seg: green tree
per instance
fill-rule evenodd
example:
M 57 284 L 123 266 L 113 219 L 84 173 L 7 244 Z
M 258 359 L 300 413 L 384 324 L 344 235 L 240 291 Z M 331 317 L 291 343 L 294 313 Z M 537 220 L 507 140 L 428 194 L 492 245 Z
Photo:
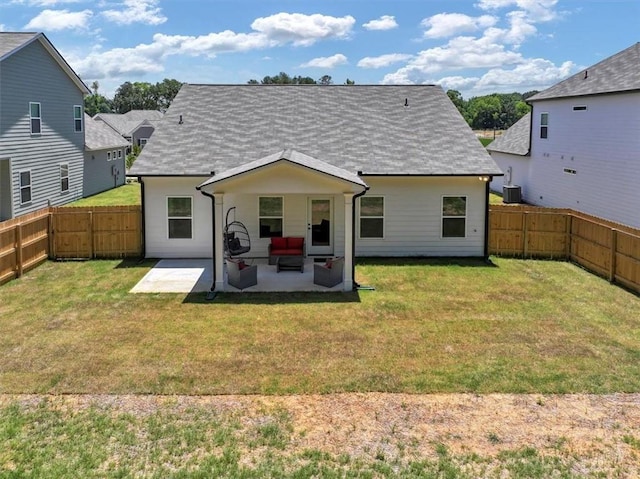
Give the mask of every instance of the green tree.
M 99 81 L 93 81 L 91 87 L 93 94 L 84 97 L 84 110 L 89 116 L 93 116 L 98 113 L 110 113 L 113 109 L 113 102 L 99 93 Z
M 317 82 L 318 84 L 323 85 L 329 85 L 333 84 L 332 77 L 329 75 L 323 75 Z
M 125 113 L 132 110 L 153 110 L 166 111 L 182 85 L 182 83 L 173 79 L 164 79 L 163 81 L 153 84 L 146 82 L 124 82 L 118 89 L 115 94 L 113 102 L 113 107 L 117 113 Z
M 141 150 L 140 146 L 136 145 L 134 145 L 131 151 L 127 156 L 125 160 L 125 164 L 126 170 L 130 169 L 137 158 L 141 151 Z
M 182 83 L 177 80 L 165 78 L 162 82 L 156 83 L 153 88 L 156 101 L 157 110 L 165 112 L 168 108 L 182 86 Z
M 354 85 L 357 83 L 353 80 L 350 80 L 348 77 L 345 82 L 345 85 Z

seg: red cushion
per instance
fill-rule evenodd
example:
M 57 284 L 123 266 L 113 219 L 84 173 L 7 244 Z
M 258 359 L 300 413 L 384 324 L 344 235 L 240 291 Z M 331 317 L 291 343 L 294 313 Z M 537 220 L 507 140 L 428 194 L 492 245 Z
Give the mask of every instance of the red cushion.
M 304 238 L 302 237 L 290 237 L 288 238 L 287 239 L 287 247 L 290 249 L 295 249 L 302 250 L 304 243 Z
M 247 266 L 245 262 L 241 260 L 237 263 L 238 265 L 238 269 L 241 270 L 245 269 Z
M 328 269 L 331 269 L 333 264 L 333 261 L 332 260 L 328 260 L 325 264 L 324 266 Z
M 287 247 L 287 238 L 283 237 L 272 237 L 271 240 L 272 250 L 277 249 L 279 250 L 288 248 Z

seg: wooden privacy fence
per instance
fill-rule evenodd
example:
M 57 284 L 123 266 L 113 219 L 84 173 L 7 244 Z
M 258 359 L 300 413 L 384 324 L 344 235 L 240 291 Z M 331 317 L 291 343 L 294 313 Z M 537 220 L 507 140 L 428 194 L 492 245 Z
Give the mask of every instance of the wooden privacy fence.
M 83 259 L 137 257 L 142 254 L 142 219 L 140 206 L 120 206 L 116 207 L 51 207 L 4 222 L 0 223 L 0 284 L 16 278 L 49 258 Z
M 557 209 L 523 206 L 490 205 L 490 254 L 520 257 L 565 259 L 576 263 L 595 273 L 640 293 L 640 230 L 567 209 Z

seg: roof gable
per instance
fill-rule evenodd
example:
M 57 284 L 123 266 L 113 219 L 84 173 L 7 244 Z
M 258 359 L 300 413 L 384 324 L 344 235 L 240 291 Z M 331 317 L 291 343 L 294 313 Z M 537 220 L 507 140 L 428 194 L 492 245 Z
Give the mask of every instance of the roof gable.
M 530 148 L 531 113 L 527 113 L 508 129 L 499 137 L 487 146 L 487 151 L 492 151 L 505 153 L 524 156 L 529 154 Z
M 210 171 L 222 172 L 267 156 L 276 151 L 295 150 L 352 173 L 403 175 L 497 175 L 501 172 L 442 89 L 432 85 L 334 85 L 194 85 L 184 84 L 156 129 L 153 136 L 132 168 L 132 175 L 208 175 Z
M 38 40 L 41 44 L 58 64 L 62 70 L 66 73 L 77 87 L 85 94 L 91 93 L 89 89 L 43 33 L 2 32 L 0 32 L 0 62 L 15 54 L 28 45 Z
M 97 150 L 115 148 L 121 148 L 129 146 L 129 142 L 116 132 L 104 122 L 92 119 L 89 115 L 85 114 L 84 116 L 85 136 L 85 148 L 88 150 Z
M 557 98 L 623 92 L 640 90 L 640 42 L 624 50 L 588 68 L 527 99 L 529 102 Z

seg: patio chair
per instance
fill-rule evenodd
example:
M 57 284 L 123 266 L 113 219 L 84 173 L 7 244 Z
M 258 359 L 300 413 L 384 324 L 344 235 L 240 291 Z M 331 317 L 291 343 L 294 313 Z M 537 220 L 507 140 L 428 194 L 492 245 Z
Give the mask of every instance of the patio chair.
M 314 284 L 324 286 L 330 288 L 342 282 L 343 278 L 344 258 L 337 258 L 328 261 L 324 264 L 314 264 Z
M 238 289 L 242 290 L 251 286 L 257 285 L 257 265 L 247 265 L 241 260 L 227 260 L 227 274 L 228 284 Z

